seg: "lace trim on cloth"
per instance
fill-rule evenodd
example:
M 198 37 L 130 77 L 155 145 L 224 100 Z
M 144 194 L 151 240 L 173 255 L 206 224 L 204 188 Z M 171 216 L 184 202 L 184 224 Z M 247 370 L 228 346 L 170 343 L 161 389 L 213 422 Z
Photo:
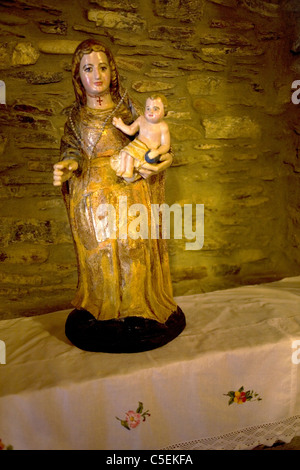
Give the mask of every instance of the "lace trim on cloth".
M 277 441 L 282 441 L 288 444 L 295 436 L 300 435 L 300 415 L 299 415 L 274 423 L 269 423 L 251 427 L 236 431 L 224 434 L 224 435 L 200 439 L 171 445 L 160 450 L 249 450 L 261 445 L 271 446 Z

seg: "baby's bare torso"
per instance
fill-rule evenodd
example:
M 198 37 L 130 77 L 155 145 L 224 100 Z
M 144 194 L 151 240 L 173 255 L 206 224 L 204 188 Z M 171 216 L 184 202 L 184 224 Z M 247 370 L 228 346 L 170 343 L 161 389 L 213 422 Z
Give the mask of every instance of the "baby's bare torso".
M 146 120 L 144 116 L 140 116 L 139 121 L 139 134 L 138 138 L 144 143 L 146 144 L 148 148 L 152 150 L 157 149 L 161 145 L 162 139 L 162 135 L 163 129 L 165 125 L 163 122 L 155 123 L 150 123 Z

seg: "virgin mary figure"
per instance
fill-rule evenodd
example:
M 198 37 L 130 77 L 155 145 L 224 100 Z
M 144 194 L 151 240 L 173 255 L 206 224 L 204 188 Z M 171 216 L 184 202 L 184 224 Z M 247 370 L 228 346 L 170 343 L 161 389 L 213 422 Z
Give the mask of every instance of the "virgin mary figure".
M 78 285 L 73 304 L 75 308 L 68 316 L 65 327 L 66 336 L 77 347 L 84 350 L 122 353 L 143 351 L 159 347 L 169 342 L 181 333 L 185 326 L 185 316 L 173 298 L 166 239 L 150 236 L 150 213 L 147 221 L 148 227 L 140 227 L 140 231 L 130 235 L 130 225 L 136 216 L 132 209 L 142 206 L 149 210 L 152 204 L 162 204 L 165 198 L 164 191 L 165 171 L 172 161 L 171 153 L 161 156 L 161 163 L 154 165 L 144 164 L 129 182 L 117 176 L 111 165 L 111 161 L 129 142 L 129 138 L 112 124 L 113 117 L 117 115 L 130 125 L 140 112 L 121 85 L 115 62 L 110 50 L 102 43 L 91 38 L 82 42 L 75 51 L 72 63 L 72 77 L 76 100 L 66 123 L 61 143 L 61 161 L 54 165 L 54 185 L 61 186 L 73 237 L 78 267 Z

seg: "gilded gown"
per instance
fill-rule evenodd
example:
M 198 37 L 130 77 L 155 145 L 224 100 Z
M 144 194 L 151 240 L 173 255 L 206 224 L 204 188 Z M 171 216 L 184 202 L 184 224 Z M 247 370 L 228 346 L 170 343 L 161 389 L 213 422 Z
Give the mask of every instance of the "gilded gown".
M 149 215 L 152 204 L 160 204 L 164 202 L 164 172 L 146 179 L 141 178 L 131 184 L 116 175 L 109 160 L 130 142 L 128 137 L 113 126 L 111 117 L 107 122 L 105 129 L 100 140 L 98 140 L 104 122 L 111 114 L 112 110 L 95 110 L 85 107 L 72 113 L 73 126 L 67 121 L 61 147 L 63 159 L 74 158 L 79 162 L 79 168 L 65 185 L 63 190 L 78 261 L 78 283 L 76 295 L 72 303 L 78 309 L 88 310 L 97 320 L 107 320 L 135 316 L 152 319 L 164 324 L 177 307 L 173 299 L 166 239 L 151 238 L 150 214 L 147 220 L 148 227 L 143 227 L 143 233 L 148 230 L 148 238 L 131 237 L 129 227 L 137 217 L 127 211 L 134 204 L 143 204 Z M 124 103 L 117 113 L 128 124 L 134 121 L 131 112 Z M 81 136 L 81 144 L 77 137 Z

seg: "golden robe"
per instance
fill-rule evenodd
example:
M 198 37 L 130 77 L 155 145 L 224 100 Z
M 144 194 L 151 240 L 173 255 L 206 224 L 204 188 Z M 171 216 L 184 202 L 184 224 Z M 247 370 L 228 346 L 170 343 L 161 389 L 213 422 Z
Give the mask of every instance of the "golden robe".
M 67 121 L 61 147 L 63 159 L 74 158 L 79 162 L 79 169 L 65 185 L 64 194 L 78 261 L 78 281 L 77 292 L 72 304 L 78 309 L 86 309 L 98 320 L 107 320 L 135 316 L 152 319 L 164 324 L 177 307 L 173 299 L 167 247 L 167 240 L 151 238 L 151 227 L 150 214 L 151 204 L 162 204 L 164 200 L 164 172 L 146 179 L 141 178 L 132 183 L 127 183 L 115 173 L 110 164 L 110 158 L 119 153 L 121 149 L 129 143 L 128 137 L 112 125 L 111 118 L 107 123 L 101 138 L 98 142 L 102 126 L 112 110 L 105 111 L 83 108 L 73 113 L 73 127 Z M 134 204 L 142 204 L 148 211 L 147 227 L 143 227 L 142 233 L 148 232 L 148 238 L 130 237 L 130 225 L 136 218 L 133 213 Z M 117 113 L 128 124 L 133 121 L 131 113 L 123 104 Z M 77 132 L 81 137 L 82 144 L 78 141 Z
M 122 149 L 133 158 L 134 169 L 138 170 L 145 162 L 145 154 L 149 149 L 146 144 L 141 141 L 137 138 L 136 138 Z M 111 165 L 114 170 L 118 173 L 120 169 L 121 163 L 121 155 L 119 154 L 113 156 L 111 160 Z

